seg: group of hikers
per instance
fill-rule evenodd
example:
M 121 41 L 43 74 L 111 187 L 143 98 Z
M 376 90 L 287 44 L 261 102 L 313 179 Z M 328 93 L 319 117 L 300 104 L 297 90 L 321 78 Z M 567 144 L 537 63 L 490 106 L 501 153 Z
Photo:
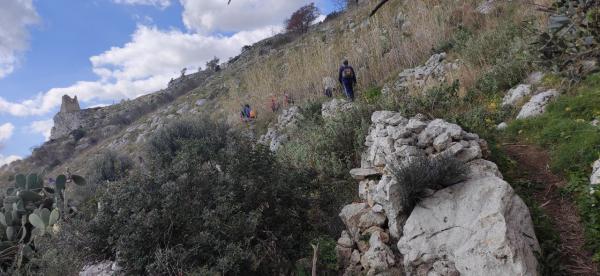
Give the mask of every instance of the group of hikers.
M 345 95 L 349 101 L 354 101 L 354 86 L 357 84 L 357 80 L 355 72 L 352 66 L 350 66 L 348 60 L 344 60 L 338 71 L 338 80 L 343 89 Z M 245 104 L 242 108 L 240 115 L 242 121 L 246 122 L 250 122 L 256 118 L 256 111 L 251 108 L 249 104 Z M 272 112 L 277 112 L 281 106 L 274 95 L 272 95 L 270 105 Z M 285 93 L 283 102 L 285 107 L 287 107 L 294 104 L 293 100 L 288 93 Z M 330 98 L 333 97 L 333 93 L 332 88 L 325 88 L 325 95 Z

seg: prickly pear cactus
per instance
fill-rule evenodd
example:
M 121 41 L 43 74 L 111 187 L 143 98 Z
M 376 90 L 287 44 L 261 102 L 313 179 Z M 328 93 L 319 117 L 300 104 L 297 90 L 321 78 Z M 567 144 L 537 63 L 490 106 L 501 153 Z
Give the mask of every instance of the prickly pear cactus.
M 0 208 L 0 223 L 3 227 L 5 233 L 0 235 L 0 251 L 6 254 L 5 258 L 0 258 L 0 264 L 7 262 L 8 266 L 21 267 L 24 256 L 33 251 L 35 238 L 49 233 L 53 233 L 52 229 L 58 222 L 61 216 L 67 213 L 68 207 L 65 203 L 65 189 L 70 182 L 79 185 L 85 185 L 86 181 L 83 177 L 76 175 L 67 174 L 58 176 L 53 187 L 44 185 L 43 177 L 36 174 L 25 175 L 21 174 L 14 176 L 14 187 L 10 187 L 6 190 L 6 194 L 2 200 L 2 208 Z

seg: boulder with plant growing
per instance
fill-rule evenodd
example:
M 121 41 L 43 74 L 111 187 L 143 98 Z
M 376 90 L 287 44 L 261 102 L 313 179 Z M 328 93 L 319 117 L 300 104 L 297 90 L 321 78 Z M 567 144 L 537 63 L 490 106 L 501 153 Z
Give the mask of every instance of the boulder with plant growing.
M 397 275 L 403 271 L 409 275 L 423 275 L 428 272 L 438 275 L 537 275 L 537 262 L 535 254 L 539 249 L 528 208 L 503 179 L 496 165 L 484 159 L 487 154 L 487 143 L 475 134 L 466 132 L 459 126 L 440 119 L 429 120 L 421 114 L 408 119 L 399 113 L 388 111 L 377 111 L 372 114 L 370 131 L 365 140 L 366 149 L 362 155 L 361 168 L 352 170 L 351 175 L 360 182 L 358 188 L 361 202 L 348 205 L 342 209 L 340 216 L 346 227 L 336 247 L 341 263 L 348 273 L 375 275 L 379 273 Z M 398 250 L 392 250 L 396 245 Z

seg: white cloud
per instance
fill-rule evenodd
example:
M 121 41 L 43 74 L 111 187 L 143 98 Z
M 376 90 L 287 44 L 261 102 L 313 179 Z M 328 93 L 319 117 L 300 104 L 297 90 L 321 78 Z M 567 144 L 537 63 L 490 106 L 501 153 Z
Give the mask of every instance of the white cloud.
M 9 0 L 0 2 L 0 79 L 13 72 L 19 60 L 19 56 L 28 46 L 28 42 L 29 34 L 27 28 L 38 21 L 38 16 L 32 3 L 32 0 Z
M 13 134 L 14 129 L 14 125 L 13 125 L 10 123 L 6 123 L 2 125 L 0 125 L 0 143 L 4 142 L 11 138 Z
M 12 137 L 14 131 L 14 127 L 15 126 L 10 123 L 6 123 L 2 125 L 0 125 L 0 150 L 3 146 L 3 143 Z M 20 157 L 15 155 L 5 156 L 1 154 L 0 155 L 0 167 L 6 164 L 8 164 L 16 160 L 18 160 L 22 158 Z
M 14 161 L 22 159 L 20 156 L 13 155 L 5 156 L 1 154 L 0 155 L 0 167 L 1 167 L 8 164 L 12 163 Z
M 35 121 L 30 124 L 29 129 L 30 131 L 34 133 L 43 135 L 45 139 L 45 141 L 48 141 L 50 137 L 52 126 L 53 128 L 53 122 L 52 118 L 47 120 Z
M 117 100 L 125 98 L 134 98 L 164 88 L 171 77 L 177 76 L 182 67 L 195 68 L 202 66 L 215 55 L 224 60 L 239 53 L 241 47 L 270 36 L 281 30 L 281 26 L 268 26 L 251 31 L 243 31 L 230 36 L 217 36 L 194 33 L 187 33 L 177 30 L 164 31 L 154 27 L 139 25 L 130 42 L 121 47 L 113 47 L 101 54 L 90 58 L 94 71 L 100 79 L 96 81 L 80 81 L 69 87 L 52 89 L 22 102 L 10 102 L 0 97 L 0 113 L 6 113 L 16 116 L 43 115 L 60 106 L 62 95 L 77 95 L 81 102 L 87 102 L 107 100 Z
M 155 6 L 160 8 L 164 8 L 168 7 L 171 3 L 170 0 L 114 0 L 114 2 L 118 4 L 137 5 L 148 5 Z
M 252 30 L 266 26 L 273 25 L 281 25 L 285 19 L 301 6 L 314 2 L 314 0 L 233 0 L 230 5 L 227 5 L 226 0 L 179 0 L 184 9 L 183 16 L 183 21 L 188 29 L 203 32 L 234 32 L 246 30 Z

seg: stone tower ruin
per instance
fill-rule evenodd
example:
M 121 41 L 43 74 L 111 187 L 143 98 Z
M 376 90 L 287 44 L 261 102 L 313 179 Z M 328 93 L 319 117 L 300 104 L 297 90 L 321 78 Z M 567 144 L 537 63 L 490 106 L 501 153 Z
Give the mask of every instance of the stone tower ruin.
M 62 98 L 62 102 L 60 112 L 55 115 L 53 119 L 54 123 L 51 133 L 50 139 L 57 139 L 69 135 L 70 132 L 74 130 L 82 127 L 84 121 L 83 116 L 84 116 L 83 112 L 80 112 L 81 110 L 77 97 L 72 98 L 65 94 Z
M 74 98 L 69 97 L 68 95 L 64 95 L 62 98 L 62 102 L 61 106 L 60 113 L 68 113 L 77 111 L 81 110 L 80 106 L 78 102 L 77 96 L 74 96 Z

